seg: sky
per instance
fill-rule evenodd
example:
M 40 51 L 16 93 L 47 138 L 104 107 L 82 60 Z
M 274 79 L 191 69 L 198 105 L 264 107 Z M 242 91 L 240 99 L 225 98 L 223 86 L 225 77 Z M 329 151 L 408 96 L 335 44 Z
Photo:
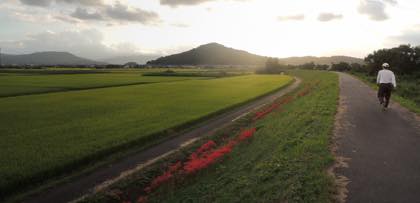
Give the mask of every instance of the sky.
M 214 42 L 260 55 L 276 57 L 303 56 L 320 56 L 343 55 L 363 57 L 377 49 L 394 47 L 400 44 L 420 45 L 420 1 L 416 0 L 117 0 L 0 0 L 0 47 L 3 53 L 20 54 L 42 51 L 66 51 L 81 56 L 93 59 L 100 59 L 123 55 L 147 54 L 166 55 L 188 50 L 203 44 Z

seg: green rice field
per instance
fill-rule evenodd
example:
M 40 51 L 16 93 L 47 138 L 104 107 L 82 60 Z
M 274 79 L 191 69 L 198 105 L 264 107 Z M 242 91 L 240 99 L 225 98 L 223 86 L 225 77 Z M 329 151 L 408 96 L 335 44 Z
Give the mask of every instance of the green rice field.
M 117 86 L 163 82 L 180 81 L 190 79 L 196 79 L 199 77 L 168 77 L 142 76 L 142 73 L 136 72 L 130 72 L 124 73 L 101 73 L 79 74 L 45 74 L 23 73 L 4 73 L 0 74 L 0 97 L 24 95 L 29 94 L 34 94 L 64 91 L 97 88 Z

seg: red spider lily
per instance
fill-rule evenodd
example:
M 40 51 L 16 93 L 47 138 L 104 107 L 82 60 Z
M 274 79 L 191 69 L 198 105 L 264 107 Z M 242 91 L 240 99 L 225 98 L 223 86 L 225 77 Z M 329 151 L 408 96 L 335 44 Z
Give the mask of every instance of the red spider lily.
M 174 173 L 180 169 L 182 168 L 182 164 L 179 160 L 178 162 L 170 166 L 169 165 L 169 169 L 168 172 L 173 173 Z
M 251 129 L 242 131 L 239 135 L 235 140 L 232 140 L 227 144 L 201 157 L 194 157 L 188 161 L 184 164 L 184 170 L 187 174 L 191 174 L 208 167 L 209 166 L 215 162 L 220 158 L 226 154 L 230 153 L 235 145 L 240 141 L 242 141 L 251 137 L 252 137 L 256 130 L 257 129 L 253 128 Z
M 169 181 L 173 178 L 175 174 L 192 174 L 209 166 L 214 163 L 226 154 L 230 153 L 236 145 L 240 142 L 250 138 L 256 131 L 255 127 L 250 129 L 244 130 L 234 139 L 230 141 L 225 145 L 217 149 L 213 149 L 217 144 L 211 140 L 204 144 L 198 149 L 189 156 L 189 160 L 183 163 L 179 161 L 176 163 L 168 167 L 168 170 L 161 175 L 155 178 L 143 191 L 147 193 L 150 193 L 158 187 L 163 184 Z M 141 196 L 137 199 L 137 203 L 146 203 L 148 196 Z
M 291 102 L 294 98 L 293 96 L 288 96 L 280 101 L 272 103 L 272 105 L 267 108 L 264 109 L 260 111 L 256 112 L 254 117 L 253 120 L 254 121 L 258 120 L 264 117 L 268 114 L 277 109 L 283 105 Z
M 213 163 L 219 158 L 228 153 L 232 151 L 233 145 L 227 145 L 215 150 L 207 155 L 207 154 L 202 157 L 192 159 L 185 163 L 184 167 L 184 171 L 188 174 L 194 173 L 202 169 L 206 168 Z
M 137 202 L 135 203 L 146 203 L 147 201 L 147 196 L 140 196 L 137 200 Z
M 311 88 L 308 86 L 297 95 L 300 97 L 302 97 L 308 94 L 309 93 Z
M 256 114 L 253 120 L 255 121 L 256 120 L 260 119 L 264 117 L 271 112 L 279 107 L 280 105 L 276 103 L 273 103 L 271 106 L 261 111 L 257 112 L 256 113 Z
M 279 102 L 281 106 L 282 105 L 287 104 L 291 102 L 292 100 L 293 102 L 294 97 L 293 96 L 289 96 L 283 99 Z
M 213 141 L 211 140 L 201 146 L 197 151 L 197 153 L 203 153 L 211 149 L 216 146 L 216 143 Z
M 151 193 L 152 192 L 152 188 L 149 186 L 147 187 L 143 190 L 147 193 Z
M 160 186 L 161 184 L 166 182 L 170 180 L 173 176 L 171 172 L 168 171 L 163 174 L 157 177 L 152 181 L 150 185 L 151 189 L 154 189 Z
M 253 128 L 251 129 L 250 129 L 242 131 L 238 138 L 240 142 L 241 141 L 242 141 L 251 137 L 252 137 L 256 130 L 257 129 Z
M 190 155 L 190 159 L 195 159 L 201 156 L 205 153 L 213 149 L 216 145 L 217 144 L 213 141 L 211 140 L 209 141 L 201 146 L 201 147 L 194 152 Z

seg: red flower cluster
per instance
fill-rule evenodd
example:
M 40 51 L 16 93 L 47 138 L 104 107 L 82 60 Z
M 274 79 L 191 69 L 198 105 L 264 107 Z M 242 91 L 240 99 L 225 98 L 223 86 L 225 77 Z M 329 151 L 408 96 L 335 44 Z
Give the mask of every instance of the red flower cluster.
M 279 107 L 279 104 L 275 103 L 274 102 L 271 106 L 260 111 L 256 112 L 254 119 L 253 119 L 254 121 L 260 119 L 264 117 L 271 112 Z
M 196 172 L 202 169 L 206 168 L 212 164 L 218 159 L 224 155 L 231 152 L 232 149 L 234 145 L 229 143 L 227 145 L 207 153 L 204 153 L 200 156 L 191 156 L 189 161 L 185 162 L 183 168 L 186 174 L 191 174 Z
M 213 149 L 216 145 L 217 144 L 213 141 L 211 140 L 201 146 L 200 148 L 195 151 L 197 152 L 193 152 L 190 156 L 190 159 L 195 159 L 201 156 L 207 152 Z
M 168 170 L 163 174 L 155 178 L 151 183 L 149 187 L 145 188 L 145 191 L 149 193 L 150 192 L 154 189 L 158 187 L 162 184 L 169 181 L 178 170 L 182 168 L 182 163 L 180 162 L 178 162 L 174 164 L 170 166 L 169 166 Z
M 250 129 L 244 130 L 234 139 L 230 141 L 225 145 L 215 149 L 216 143 L 211 140 L 204 144 L 189 156 L 189 158 L 185 163 L 178 162 L 168 167 L 168 170 L 161 175 L 153 179 L 149 186 L 144 189 L 144 192 L 150 193 L 161 185 L 169 181 L 177 174 L 183 175 L 181 174 L 187 175 L 195 173 L 209 166 L 214 163 L 226 154 L 230 153 L 235 146 L 240 142 L 252 137 L 256 131 L 255 127 Z M 147 202 L 147 196 L 141 196 L 137 199 L 137 203 L 143 203 Z
M 245 140 L 253 136 L 253 135 L 256 131 L 256 129 L 254 128 L 253 128 L 246 130 L 242 131 L 240 135 L 238 136 L 238 140 L 241 141 Z
M 295 98 L 292 96 L 287 96 L 289 97 L 284 98 L 278 102 L 275 102 L 270 106 L 269 107 L 255 113 L 255 115 L 253 119 L 255 121 L 260 119 L 264 117 L 271 112 L 285 104 L 289 103 Z
M 146 203 L 147 201 L 147 197 L 145 196 L 140 196 L 137 200 L 137 202 L 135 203 Z
M 191 174 L 208 167 L 226 154 L 230 153 L 234 147 L 236 145 L 240 142 L 252 137 L 256 130 L 255 128 L 251 128 L 253 129 L 243 130 L 235 139 L 230 141 L 225 145 L 217 149 L 213 150 L 211 149 L 216 145 L 212 140 L 205 144 L 196 151 L 201 152 L 200 154 L 194 153 L 192 155 L 188 161 L 184 163 L 184 167 L 183 168 L 186 174 Z M 207 150 L 201 150 L 205 148 Z
M 299 97 L 302 97 L 308 94 L 314 87 L 320 83 L 320 81 L 318 80 L 316 81 L 315 82 L 311 84 L 307 84 L 303 90 L 299 93 L 298 94 Z
M 310 86 L 306 86 L 302 91 L 297 94 L 299 95 L 297 96 L 302 97 L 306 95 L 310 92 L 311 88 Z

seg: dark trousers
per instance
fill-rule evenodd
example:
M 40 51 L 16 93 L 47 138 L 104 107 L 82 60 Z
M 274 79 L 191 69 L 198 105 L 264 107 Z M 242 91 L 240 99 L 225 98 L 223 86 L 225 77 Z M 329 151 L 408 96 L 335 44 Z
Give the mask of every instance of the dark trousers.
M 378 97 L 381 104 L 384 104 L 385 107 L 388 107 L 389 102 L 391 95 L 391 93 L 393 89 L 393 84 L 391 83 L 381 83 L 379 84 Z M 385 102 L 384 100 L 385 98 Z

